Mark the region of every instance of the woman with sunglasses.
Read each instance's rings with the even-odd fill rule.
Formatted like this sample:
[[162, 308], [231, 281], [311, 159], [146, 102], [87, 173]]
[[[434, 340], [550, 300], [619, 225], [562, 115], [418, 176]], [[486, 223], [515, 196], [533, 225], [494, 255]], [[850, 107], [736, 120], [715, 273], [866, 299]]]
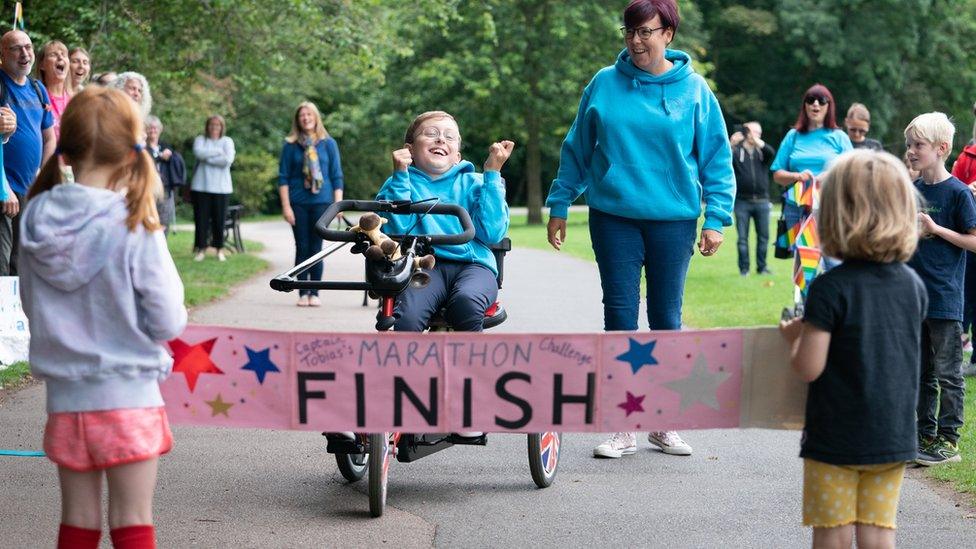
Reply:
[[[675, 0], [632, 0], [624, 11], [622, 32], [625, 44], [614, 65], [600, 70], [585, 88], [575, 120], [562, 146], [559, 170], [548, 195], [548, 241], [557, 251], [566, 240], [568, 206], [585, 192], [589, 210], [589, 227], [603, 292], [605, 331], [630, 331], [638, 329], [641, 270], [646, 277], [648, 322], [652, 330], [680, 330], [684, 283], [694, 248], [698, 221], [704, 201], [704, 222], [697, 248], [704, 257], [714, 256], [722, 242], [722, 227], [731, 225], [735, 186], [731, 151], [720, 106], [704, 79], [694, 71], [689, 54], [668, 48], [680, 22]], [[636, 433], [616, 433], [593, 450], [596, 457], [616, 458], [637, 452]], [[674, 432], [650, 432], [648, 441], [670, 455], [690, 455], [693, 449]]]
[[831, 161], [840, 154], [853, 149], [851, 141], [847, 134], [838, 128], [836, 121], [835, 104], [832, 94], [827, 87], [819, 83], [812, 86], [806, 91], [797, 121], [784, 138], [771, 167], [774, 181], [781, 186], [788, 187], [799, 181], [808, 181], [813, 180], [825, 171]]

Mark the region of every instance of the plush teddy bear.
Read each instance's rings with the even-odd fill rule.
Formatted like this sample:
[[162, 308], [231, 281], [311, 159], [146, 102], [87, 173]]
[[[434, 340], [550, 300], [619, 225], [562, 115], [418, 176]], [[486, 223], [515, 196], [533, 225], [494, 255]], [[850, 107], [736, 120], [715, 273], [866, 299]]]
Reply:
[[[349, 230], [356, 232], [364, 233], [373, 244], [364, 252], [367, 258], [375, 261], [384, 258], [394, 261], [402, 257], [399, 245], [381, 231], [382, 225], [388, 221], [373, 212], [361, 215], [358, 224]], [[432, 269], [436, 263], [433, 254], [414, 258], [413, 271]]]

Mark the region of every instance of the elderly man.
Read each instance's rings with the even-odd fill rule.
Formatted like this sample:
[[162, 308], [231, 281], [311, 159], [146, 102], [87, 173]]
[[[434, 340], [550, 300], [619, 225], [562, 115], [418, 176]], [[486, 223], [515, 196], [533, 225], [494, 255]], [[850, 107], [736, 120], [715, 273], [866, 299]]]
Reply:
[[20, 211], [23, 205], [24, 198], [40, 167], [54, 152], [56, 144], [49, 96], [41, 83], [29, 77], [35, 58], [33, 47], [30, 37], [22, 31], [12, 30], [0, 37], [0, 84], [3, 88], [2, 100], [15, 116], [16, 129], [3, 146], [4, 170], [9, 187], [6, 199], [3, 203], [4, 218], [0, 222], [0, 275], [16, 275]]

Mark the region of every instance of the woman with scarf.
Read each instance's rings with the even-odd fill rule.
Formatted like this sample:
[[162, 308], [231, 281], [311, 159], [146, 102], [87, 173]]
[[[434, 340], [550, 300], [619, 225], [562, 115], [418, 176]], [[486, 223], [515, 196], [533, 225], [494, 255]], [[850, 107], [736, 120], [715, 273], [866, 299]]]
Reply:
[[[315, 232], [315, 224], [332, 202], [343, 199], [343, 175], [337, 143], [325, 130], [318, 108], [312, 102], [303, 102], [298, 106], [293, 117], [291, 133], [286, 137], [281, 154], [279, 168], [279, 191], [284, 219], [292, 226], [296, 247], [296, 265], [322, 250], [322, 238]], [[301, 290], [297, 305], [301, 307], [309, 306], [316, 307], [321, 305], [317, 290]], [[319, 263], [298, 277], [302, 280], [322, 280], [322, 264]]]
[[203, 261], [209, 240], [209, 245], [215, 248], [218, 261], [227, 261], [223, 251], [224, 237], [224, 225], [230, 197], [233, 191], [230, 171], [236, 154], [233, 140], [225, 135], [226, 127], [224, 119], [219, 115], [212, 115], [207, 120], [205, 127], [205, 134], [195, 137], [193, 151], [196, 161], [191, 182], [191, 194], [195, 221], [194, 261]]

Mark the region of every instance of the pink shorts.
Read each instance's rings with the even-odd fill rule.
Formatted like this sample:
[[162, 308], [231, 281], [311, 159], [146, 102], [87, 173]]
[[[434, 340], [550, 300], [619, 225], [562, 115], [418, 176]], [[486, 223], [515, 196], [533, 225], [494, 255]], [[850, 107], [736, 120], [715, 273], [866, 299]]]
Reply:
[[43, 446], [48, 458], [58, 465], [80, 472], [92, 471], [153, 458], [166, 453], [172, 448], [172, 439], [165, 408], [157, 407], [84, 412], [70, 412], [50, 414], [46, 425]]

